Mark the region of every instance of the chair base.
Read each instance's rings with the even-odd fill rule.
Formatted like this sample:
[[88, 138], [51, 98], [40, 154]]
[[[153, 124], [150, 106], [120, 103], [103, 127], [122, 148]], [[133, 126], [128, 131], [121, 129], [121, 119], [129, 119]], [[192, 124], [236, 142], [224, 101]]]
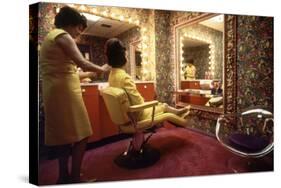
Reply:
[[152, 165], [156, 163], [160, 158], [160, 152], [156, 149], [148, 145], [145, 145], [143, 148], [142, 153], [140, 152], [134, 151], [132, 150], [127, 153], [127, 155], [123, 154], [123, 153], [116, 157], [114, 161], [116, 165], [117, 164], [120, 167], [128, 169], [135, 169], [144, 168]]

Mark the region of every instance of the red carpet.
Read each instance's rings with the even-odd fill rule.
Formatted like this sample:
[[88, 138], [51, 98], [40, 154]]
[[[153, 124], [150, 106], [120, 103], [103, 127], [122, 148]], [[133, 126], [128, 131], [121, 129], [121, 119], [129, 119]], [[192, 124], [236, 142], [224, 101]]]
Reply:
[[[160, 151], [161, 157], [157, 163], [150, 167], [134, 170], [123, 169], [117, 166], [113, 161], [116, 156], [125, 150], [128, 143], [128, 139], [119, 141], [96, 149], [88, 150], [84, 158], [82, 169], [83, 179], [91, 179], [95, 178], [99, 181], [109, 181], [124, 180], [141, 179], [156, 178], [173, 177], [194, 176], [233, 173], [237, 169], [241, 172], [249, 172], [254, 170], [249, 170], [246, 159], [237, 156], [229, 152], [222, 147], [215, 138], [198, 133], [187, 129], [170, 127], [171, 128], [161, 128], [157, 130], [157, 133], [152, 136], [149, 143]], [[57, 161], [55, 160], [40, 161], [39, 174], [39, 185], [54, 184], [56, 181], [58, 172]], [[272, 163], [273, 159], [270, 158], [269, 162], [254, 171], [264, 171], [273, 170]]]

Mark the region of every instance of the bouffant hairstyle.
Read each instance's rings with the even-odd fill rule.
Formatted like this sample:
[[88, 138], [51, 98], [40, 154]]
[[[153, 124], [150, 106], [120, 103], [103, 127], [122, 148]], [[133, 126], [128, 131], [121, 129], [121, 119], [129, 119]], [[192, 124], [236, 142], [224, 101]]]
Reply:
[[60, 28], [68, 26], [74, 26], [83, 25], [84, 29], [87, 27], [87, 20], [85, 16], [81, 14], [76, 10], [70, 7], [66, 6], [64, 7], [62, 7], [59, 12], [55, 17], [55, 21], [54, 23], [57, 28]]
[[119, 68], [126, 64], [127, 59], [126, 58], [126, 49], [123, 44], [119, 39], [115, 38], [112, 38], [108, 40], [107, 41], [105, 44], [105, 53], [107, 57], [108, 63], [108, 64], [114, 68]]

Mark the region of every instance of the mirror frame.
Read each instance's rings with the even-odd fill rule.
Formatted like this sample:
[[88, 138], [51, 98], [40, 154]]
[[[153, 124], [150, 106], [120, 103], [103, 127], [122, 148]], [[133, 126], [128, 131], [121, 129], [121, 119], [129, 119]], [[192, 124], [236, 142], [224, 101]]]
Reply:
[[138, 46], [141, 42], [141, 39], [134, 39], [136, 40], [132, 40], [129, 44], [129, 54], [127, 55], [129, 55], [128, 59], [129, 57], [130, 70], [130, 74], [132, 78], [136, 81], [136, 67], [135, 56], [135, 52], [137, 48], [137, 44]]
[[[237, 92], [237, 84], [236, 86], [237, 79], [236, 54], [237, 56], [236, 42], [237, 38], [236, 33], [236, 16], [232, 15], [223, 14], [224, 16], [224, 59], [223, 66], [224, 64], [223, 73], [223, 109], [196, 105], [192, 105], [192, 109], [200, 115], [209, 119], [217, 119], [217, 114], [237, 113], [237, 104], [236, 100]], [[173, 27], [174, 47], [174, 51], [175, 57], [174, 59], [176, 80], [175, 87], [178, 91], [180, 83], [179, 60], [179, 51], [178, 47], [179, 37], [179, 29], [181, 28], [215, 16], [221, 14], [217, 13], [198, 13], [196, 14], [192, 14], [188, 16], [184, 16], [177, 19], [176, 23]], [[176, 100], [178, 100], [177, 95]]]

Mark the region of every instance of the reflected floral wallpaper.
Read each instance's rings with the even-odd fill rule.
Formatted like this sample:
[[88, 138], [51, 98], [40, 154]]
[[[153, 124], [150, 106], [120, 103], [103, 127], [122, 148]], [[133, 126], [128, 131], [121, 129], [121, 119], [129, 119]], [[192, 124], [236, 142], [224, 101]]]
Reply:
[[89, 35], [81, 35], [77, 40], [78, 45], [80, 44], [84, 45], [88, 45], [90, 48], [90, 56], [91, 56], [90, 60], [96, 64], [101, 65], [105, 64], [106, 62], [106, 57], [104, 54], [104, 46], [107, 39], [107, 38], [91, 36]]

